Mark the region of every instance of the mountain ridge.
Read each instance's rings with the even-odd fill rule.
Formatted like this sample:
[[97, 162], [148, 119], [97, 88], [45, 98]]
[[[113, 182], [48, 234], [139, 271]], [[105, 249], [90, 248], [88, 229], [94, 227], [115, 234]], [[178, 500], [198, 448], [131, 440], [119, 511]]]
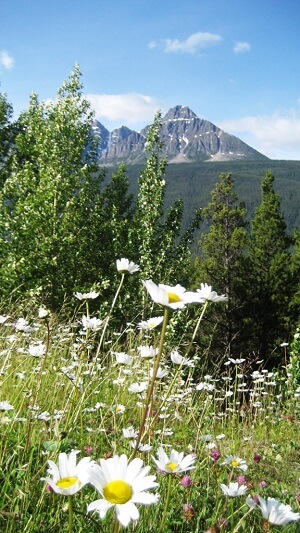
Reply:
[[[268, 160], [268, 158], [235, 136], [227, 133], [211, 122], [198, 117], [188, 106], [177, 105], [169, 110], [162, 118], [162, 126], [160, 136], [163, 146], [162, 154], [166, 156], [169, 163], [181, 163], [241, 160], [256, 160], [261, 159]], [[92, 125], [92, 134], [96, 136], [98, 141], [98, 160], [100, 165], [115, 165], [123, 162], [127, 164], [135, 164], [143, 162], [148, 154], [145, 147], [147, 133], [150, 126], [146, 125], [139, 133], [125, 126], [121, 126], [110, 132], [96, 119]]]

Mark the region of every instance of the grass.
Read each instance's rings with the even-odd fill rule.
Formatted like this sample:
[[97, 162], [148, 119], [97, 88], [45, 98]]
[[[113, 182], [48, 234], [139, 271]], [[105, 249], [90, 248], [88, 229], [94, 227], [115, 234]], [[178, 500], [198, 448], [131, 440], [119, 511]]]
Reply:
[[[4, 532], [47, 533], [65, 530], [89, 533], [119, 531], [119, 525], [113, 518], [113, 511], [109, 511], [103, 520], [96, 514], [87, 513], [87, 505], [100, 496], [91, 485], [87, 485], [73, 497], [73, 527], [68, 523], [68, 498], [50, 491], [41, 479], [47, 475], [47, 460], [56, 460], [61, 452], [79, 451], [78, 459], [87, 456], [94, 460], [122, 454], [140, 457], [156, 476], [160, 498], [155, 505], [139, 506], [140, 518], [128, 526], [127, 531], [150, 532], [216, 532], [220, 531], [258, 533], [272, 528], [263, 522], [260, 510], [250, 510], [245, 496], [272, 497], [291, 506], [294, 512], [300, 511], [299, 428], [299, 391], [284, 368], [270, 372], [257, 365], [251, 369], [247, 360], [227, 361], [223, 375], [209, 376], [202, 372], [201, 353], [186, 354], [185, 346], [171, 346], [170, 338], [164, 336], [164, 323], [153, 330], [139, 330], [136, 323], [131, 323], [121, 332], [114, 331], [108, 320], [84, 328], [82, 324], [83, 311], [89, 319], [88, 300], [78, 303], [77, 312], [69, 318], [50, 314], [40, 317], [38, 308], [28, 305], [21, 308], [2, 309], [1, 325], [0, 468], [0, 530]], [[158, 471], [152, 458], [161, 444], [168, 455], [172, 449], [196, 456], [195, 468], [187, 472], [168, 474]], [[248, 487], [246, 495], [227, 498], [220, 488], [221, 483], [226, 485], [237, 480]], [[186, 359], [179, 364], [173, 363], [170, 354], [176, 350]], [[153, 346], [152, 356], [142, 358], [140, 346]], [[284, 527], [290, 533], [299, 531], [299, 521]], [[241, 470], [238, 465], [240, 459], [246, 462], [247, 471]], [[153, 368], [157, 359], [157, 377], [153, 381]], [[170, 312], [170, 322], [181, 310]], [[237, 461], [226, 463], [229, 456], [235, 456]], [[146, 451], [138, 449], [139, 439]]]

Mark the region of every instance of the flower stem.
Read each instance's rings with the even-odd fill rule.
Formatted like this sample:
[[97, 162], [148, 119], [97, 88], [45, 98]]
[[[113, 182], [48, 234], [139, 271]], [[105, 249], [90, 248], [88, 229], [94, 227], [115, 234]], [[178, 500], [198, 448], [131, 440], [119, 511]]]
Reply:
[[120, 283], [118, 288], [115, 294], [114, 299], [112, 303], [111, 308], [108, 315], [105, 320], [105, 324], [103, 329], [99, 343], [96, 354], [96, 360], [100, 352], [104, 338], [105, 333], [113, 310], [118, 297], [124, 281], [125, 277], [125, 273], [122, 273], [122, 275]]
[[160, 526], [159, 533], [161, 533], [163, 530], [165, 524], [167, 512], [169, 505], [171, 493], [172, 478], [172, 474], [169, 474], [168, 484], [167, 493], [165, 501], [164, 509], [162, 518]]
[[186, 356], [188, 355], [191, 349], [195, 338], [201, 322], [203, 318], [205, 312], [207, 308], [209, 302], [207, 299], [204, 304], [199, 318], [197, 323], [191, 340], [189, 344], [186, 352]]
[[145, 429], [145, 425], [148, 412], [150, 406], [153, 398], [153, 394], [155, 382], [157, 374], [163, 351], [166, 330], [169, 318], [169, 308], [165, 307], [164, 313], [164, 317], [161, 334], [160, 341], [159, 350], [154, 365], [152, 376], [148, 388], [145, 404], [139, 431], [137, 438], [135, 447], [131, 456], [130, 461], [134, 458], [138, 450], [138, 448], [144, 434]]
[[73, 533], [73, 505], [72, 496], [68, 496], [68, 508], [69, 512], [68, 525], [68, 529], [69, 533]]

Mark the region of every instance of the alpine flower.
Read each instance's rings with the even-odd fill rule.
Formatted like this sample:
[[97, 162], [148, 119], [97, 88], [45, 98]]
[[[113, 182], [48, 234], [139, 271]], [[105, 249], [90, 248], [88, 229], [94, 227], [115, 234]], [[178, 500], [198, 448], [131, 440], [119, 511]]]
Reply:
[[100, 493], [101, 498], [89, 504], [87, 510], [89, 511], [97, 511], [101, 519], [105, 518], [108, 510], [115, 507], [116, 517], [122, 526], [127, 527], [131, 520], [138, 520], [139, 516], [139, 512], [136, 504], [148, 505], [157, 503], [158, 499], [158, 495], [148, 493], [149, 490], [158, 487], [154, 475], [148, 475], [150, 468], [149, 466], [143, 466], [143, 461], [139, 458], [135, 458], [129, 463], [127, 456], [123, 454], [120, 456], [116, 456], [106, 459], [100, 459], [100, 465], [96, 464], [89, 471], [89, 481], [96, 489]]
[[189, 454], [184, 457], [184, 452], [178, 452], [172, 449], [169, 458], [161, 445], [158, 450], [158, 459], [152, 457], [159, 470], [168, 473], [173, 474], [190, 470], [195, 468], [194, 464], [196, 460], [196, 456], [193, 454]]
[[185, 288], [178, 284], [175, 286], [171, 286], [163, 284], [156, 285], [153, 281], [149, 279], [150, 280], [142, 280], [142, 282], [147, 291], [154, 302], [161, 305], [165, 307], [169, 307], [172, 309], [179, 309], [184, 308], [186, 304], [195, 302], [199, 303], [199, 299], [197, 293], [192, 292], [188, 292]]
[[248, 490], [247, 485], [241, 484], [240, 486], [238, 482], [230, 482], [228, 486], [224, 484], [220, 484], [220, 487], [224, 494], [230, 497], [235, 497], [244, 495], [247, 491]]
[[245, 472], [248, 468], [246, 463], [245, 460], [242, 459], [236, 456], [228, 455], [225, 460], [222, 464], [223, 465], [228, 465], [234, 468], [237, 468]]
[[99, 296], [99, 293], [94, 291], [89, 291], [91, 292], [85, 293], [75, 292], [74, 295], [76, 298], [82, 301], [82, 300], [95, 299]]
[[262, 514], [263, 518], [271, 524], [281, 526], [287, 525], [291, 522], [300, 520], [300, 513], [293, 512], [290, 505], [286, 505], [282, 503], [271, 497], [265, 499], [260, 496], [257, 496], [259, 503], [257, 503], [251, 498], [247, 496], [246, 501], [250, 508], [259, 508]]
[[120, 274], [127, 273], [132, 274], [138, 271], [139, 271], [139, 266], [125, 258], [121, 258], [116, 261], [116, 265], [118, 272], [122, 273]]
[[201, 283], [200, 288], [201, 289], [197, 289], [198, 297], [202, 299], [202, 301], [209, 301], [214, 302], [214, 303], [227, 301], [228, 299], [224, 294], [222, 295], [218, 295], [217, 292], [212, 290], [212, 287], [205, 283], [205, 284]]
[[68, 457], [64, 452], [59, 454], [58, 461], [58, 465], [51, 460], [48, 460], [48, 473], [50, 477], [42, 478], [52, 489], [55, 492], [62, 495], [70, 496], [78, 492], [82, 487], [88, 483], [88, 472], [94, 462], [88, 457], [83, 458], [76, 464], [77, 451], [71, 451]]

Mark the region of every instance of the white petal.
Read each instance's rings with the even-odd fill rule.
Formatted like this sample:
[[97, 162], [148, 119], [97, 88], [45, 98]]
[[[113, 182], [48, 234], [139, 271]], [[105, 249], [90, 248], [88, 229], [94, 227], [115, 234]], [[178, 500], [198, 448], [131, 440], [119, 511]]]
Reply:
[[131, 520], [138, 520], [139, 516], [139, 512], [136, 506], [130, 501], [125, 504], [121, 505], [117, 505], [115, 506], [116, 512], [117, 517], [119, 521], [124, 527], [128, 526]]

